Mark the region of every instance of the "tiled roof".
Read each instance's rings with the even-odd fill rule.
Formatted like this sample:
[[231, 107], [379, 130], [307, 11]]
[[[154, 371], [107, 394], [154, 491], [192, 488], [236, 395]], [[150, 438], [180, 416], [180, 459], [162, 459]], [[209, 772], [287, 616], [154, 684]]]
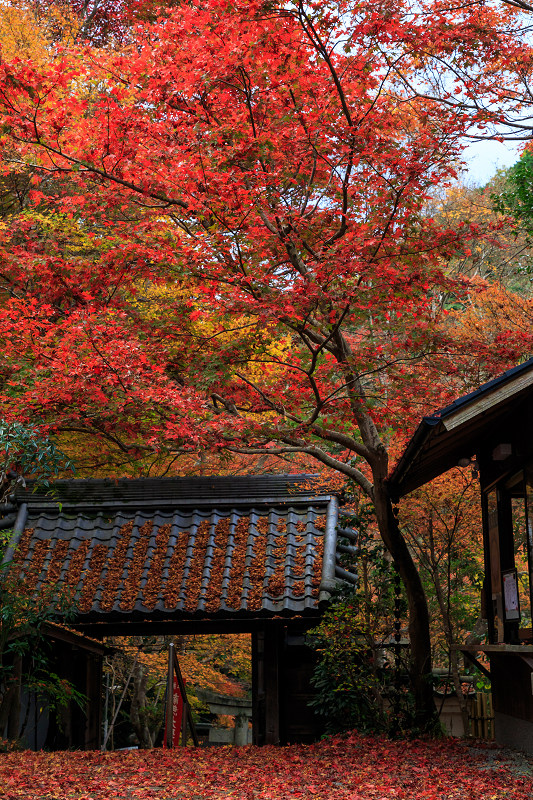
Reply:
[[19, 493], [20, 509], [10, 552], [5, 555], [34, 594], [47, 584], [69, 588], [76, 598], [78, 622], [130, 620], [273, 616], [317, 613], [320, 589], [330, 589], [335, 576], [337, 497], [312, 488], [309, 476], [256, 476], [252, 477], [57, 482], [54, 496]]

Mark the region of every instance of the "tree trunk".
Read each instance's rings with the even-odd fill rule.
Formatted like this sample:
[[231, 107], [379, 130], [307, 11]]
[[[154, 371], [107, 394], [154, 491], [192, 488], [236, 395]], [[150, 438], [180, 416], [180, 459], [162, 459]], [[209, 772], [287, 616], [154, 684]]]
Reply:
[[130, 712], [130, 719], [139, 740], [139, 747], [142, 749], [149, 749], [153, 747], [153, 744], [147, 720], [147, 699], [146, 695], [147, 681], [148, 676], [145, 668], [141, 663], [137, 662], [134, 668], [132, 686], [133, 684], [132, 698]]
[[374, 484], [374, 502], [380, 534], [385, 545], [389, 551], [400, 574], [406, 591], [409, 614], [409, 630], [411, 657], [410, 678], [414, 698], [416, 727], [427, 733], [435, 733], [438, 727], [438, 716], [434, 700], [432, 680], [431, 646], [428, 605], [421, 579], [406, 542], [399, 528], [385, 484], [386, 471], [384, 470]]

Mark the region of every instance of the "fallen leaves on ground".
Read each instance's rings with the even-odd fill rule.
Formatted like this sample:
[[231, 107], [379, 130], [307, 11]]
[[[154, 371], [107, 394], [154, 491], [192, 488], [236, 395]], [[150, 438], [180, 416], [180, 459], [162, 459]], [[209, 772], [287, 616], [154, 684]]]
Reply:
[[393, 741], [354, 734], [347, 737], [337, 737], [309, 746], [224, 748], [135, 751], [110, 753], [90, 752], [17, 752], [0, 755], [0, 800], [147, 800], [219, 800], [224, 797], [245, 800], [412, 800], [526, 800], [533, 796], [533, 779], [514, 775], [504, 767], [488, 769], [483, 756], [473, 755], [466, 746], [452, 740], [426, 742], [416, 741]]

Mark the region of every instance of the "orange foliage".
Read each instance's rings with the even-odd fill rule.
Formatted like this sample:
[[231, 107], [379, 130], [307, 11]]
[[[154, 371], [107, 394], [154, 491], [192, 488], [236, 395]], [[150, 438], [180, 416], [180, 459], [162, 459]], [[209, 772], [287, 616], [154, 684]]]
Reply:
[[432, 638], [436, 663], [448, 667], [447, 661], [450, 645], [464, 642], [474, 632], [480, 642], [486, 631], [479, 617], [481, 585], [484, 571], [481, 512], [479, 486], [469, 471], [457, 468], [403, 499], [400, 508], [400, 523], [414, 553], [425, 581], [431, 613]]
[[[243, 697], [251, 684], [251, 642], [249, 634], [233, 634], [231, 635], [208, 635], [179, 637], [176, 650], [181, 671], [188, 688], [193, 691], [197, 688], [207, 689], [225, 695], [237, 697]], [[109, 642], [114, 648], [118, 647], [132, 663], [135, 658], [147, 668], [152, 682], [166, 682], [168, 670], [168, 643], [166, 639], [161, 638], [154, 643], [147, 640], [141, 647], [130, 640], [113, 639]]]

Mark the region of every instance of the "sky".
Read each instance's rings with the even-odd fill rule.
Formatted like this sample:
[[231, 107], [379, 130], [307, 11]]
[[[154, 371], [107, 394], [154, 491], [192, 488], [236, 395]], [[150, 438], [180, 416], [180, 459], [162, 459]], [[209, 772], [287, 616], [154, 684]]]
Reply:
[[495, 174], [498, 169], [509, 167], [518, 160], [523, 142], [499, 142], [491, 140], [489, 141], [478, 141], [469, 146], [465, 152], [465, 157], [468, 164], [467, 177], [469, 182], [482, 186]]

